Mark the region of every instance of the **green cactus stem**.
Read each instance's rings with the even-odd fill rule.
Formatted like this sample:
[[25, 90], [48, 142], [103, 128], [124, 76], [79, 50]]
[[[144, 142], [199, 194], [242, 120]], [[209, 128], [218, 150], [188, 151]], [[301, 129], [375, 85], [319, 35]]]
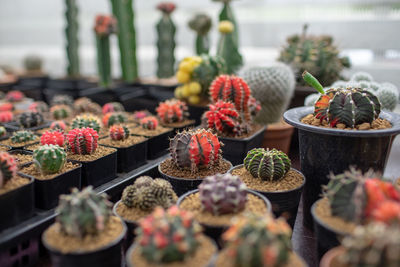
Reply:
[[67, 71], [68, 77], [80, 77], [79, 51], [79, 44], [78, 35], [79, 25], [77, 19], [78, 14], [79, 10], [76, 4], [76, 0], [65, 0], [66, 9], [65, 14], [67, 24], [65, 29], [66, 43], [66, 51], [68, 62]]
[[214, 1], [223, 3], [223, 7], [219, 15], [219, 20], [220, 22], [226, 20], [230, 21], [233, 24], [234, 28], [232, 35], [232, 40], [235, 46], [238, 47], [239, 45], [239, 34], [236, 19], [233, 13], [230, 3], [233, 0], [212, 0]]
[[225, 20], [220, 22], [219, 26], [219, 30], [221, 35], [218, 45], [217, 50], [217, 55], [224, 59], [227, 67], [227, 73], [230, 74], [236, 73], [243, 64], [243, 60], [241, 55], [237, 44], [235, 44], [234, 35], [233, 35], [235, 27], [230, 21]]
[[317, 90], [320, 94], [325, 94], [325, 92], [322, 85], [321, 84], [315, 77], [308, 72], [306, 71], [304, 71], [302, 75], [303, 78], [305, 82], [306, 82], [311, 86]]
[[210, 44], [209, 36], [208, 34], [212, 26], [212, 21], [210, 17], [208, 15], [204, 14], [196, 14], [189, 22], [188, 24], [189, 28], [196, 32], [195, 50], [197, 55], [206, 54], [210, 53], [209, 52]]

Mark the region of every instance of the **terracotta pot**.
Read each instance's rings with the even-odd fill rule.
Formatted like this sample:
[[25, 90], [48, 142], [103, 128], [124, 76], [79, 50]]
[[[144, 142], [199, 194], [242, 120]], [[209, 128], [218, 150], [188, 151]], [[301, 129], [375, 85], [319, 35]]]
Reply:
[[344, 265], [339, 264], [335, 261], [334, 263], [334, 259], [344, 253], [344, 249], [342, 246], [338, 246], [328, 251], [322, 258], [320, 262], [320, 267], [344, 267]]
[[290, 145], [294, 129], [294, 127], [282, 121], [277, 123], [271, 124], [268, 125], [266, 131], [264, 132], [263, 147], [266, 148], [274, 148], [282, 151], [287, 154], [289, 153]]

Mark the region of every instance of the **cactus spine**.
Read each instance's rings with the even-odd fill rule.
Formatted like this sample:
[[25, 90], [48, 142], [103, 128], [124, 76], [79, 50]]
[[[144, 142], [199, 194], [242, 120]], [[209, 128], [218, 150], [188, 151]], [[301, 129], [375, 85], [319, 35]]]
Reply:
[[109, 130], [109, 137], [113, 140], [124, 140], [129, 138], [129, 134], [130, 134], [129, 130], [126, 126], [120, 125], [112, 125]]
[[34, 162], [36, 166], [39, 171], [45, 174], [51, 174], [59, 172], [64, 166], [66, 161], [66, 154], [65, 149], [57, 145], [51, 145], [53, 144], [47, 145], [47, 144], [40, 147], [34, 151], [33, 156]]
[[239, 50], [238, 46], [235, 42], [234, 37], [234, 32], [235, 26], [229, 21], [221, 21], [218, 28], [221, 35], [218, 44], [217, 51], [217, 55], [224, 59], [227, 67], [227, 74], [233, 74], [237, 72], [243, 64], [243, 60]]
[[189, 21], [188, 25], [192, 30], [196, 32], [195, 50], [197, 55], [208, 54], [209, 52], [210, 45], [209, 36], [208, 34], [212, 26], [212, 21], [210, 17], [208, 15], [204, 14], [197, 14]]
[[69, 77], [80, 77], [79, 51], [79, 47], [78, 32], [79, 28], [78, 19], [78, 14], [79, 10], [76, 4], [76, 0], [65, 0], [66, 8], [65, 16], [67, 24], [65, 29], [66, 41], [66, 50], [68, 62], [67, 71]]

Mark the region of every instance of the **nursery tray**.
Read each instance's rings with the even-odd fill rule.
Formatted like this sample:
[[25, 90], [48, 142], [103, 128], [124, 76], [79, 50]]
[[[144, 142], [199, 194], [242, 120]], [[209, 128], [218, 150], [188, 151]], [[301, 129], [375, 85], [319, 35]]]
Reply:
[[46, 120], [43, 123], [43, 124], [33, 127], [29, 128], [24, 128], [20, 126], [17, 122], [13, 122], [5, 123], [4, 126], [7, 130], [13, 131], [24, 130], [28, 130], [33, 132], [39, 130], [49, 127], [52, 121]]
[[133, 134], [133, 135], [138, 136], [144, 136], [148, 138], [147, 151], [147, 158], [151, 160], [167, 154], [167, 150], [169, 146], [169, 138], [173, 136], [171, 135], [174, 133], [173, 129], [156, 136], [150, 136]]

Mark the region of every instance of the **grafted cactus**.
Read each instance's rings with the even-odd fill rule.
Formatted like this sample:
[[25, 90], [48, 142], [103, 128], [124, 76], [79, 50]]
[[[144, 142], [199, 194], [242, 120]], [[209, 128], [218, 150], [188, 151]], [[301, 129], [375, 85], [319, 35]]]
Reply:
[[66, 125], [64, 121], [60, 120], [56, 121], [55, 121], [51, 123], [50, 128], [51, 130], [64, 132], [66, 128]]
[[109, 137], [113, 140], [123, 140], [128, 139], [130, 134], [129, 130], [126, 126], [120, 125], [114, 125], [110, 127], [109, 132]]
[[103, 115], [104, 115], [111, 112], [124, 112], [125, 110], [124, 106], [121, 103], [117, 102], [110, 102], [105, 104], [104, 104], [102, 108]]
[[156, 117], [152, 116], [148, 116], [140, 120], [140, 125], [141, 125], [143, 129], [151, 130], [155, 130], [158, 126], [158, 121]]
[[97, 144], [98, 140], [99, 137], [97, 132], [91, 128], [83, 128], [79, 129], [74, 129], [70, 131], [67, 135], [68, 147], [71, 151], [72, 153], [77, 154], [91, 154], [95, 152], [97, 148], [98, 142]]
[[31, 131], [23, 130], [18, 131], [14, 132], [11, 138], [12, 143], [22, 143], [36, 140], [37, 138], [37, 136]]
[[232, 34], [233, 35], [232, 38], [233, 43], [237, 46], [239, 46], [239, 34], [237, 26], [237, 22], [230, 4], [232, 0], [212, 0], [216, 2], [221, 2], [223, 5], [223, 7], [219, 14], [219, 22], [224, 21], [230, 21], [233, 25], [234, 28]]
[[9, 102], [17, 102], [22, 101], [25, 97], [25, 96], [21, 91], [17, 90], [12, 90], [8, 92], [7, 93], [5, 96], [5, 100]]
[[189, 116], [188, 109], [186, 103], [179, 100], [174, 99], [170, 99], [160, 103], [158, 107], [156, 109], [157, 115], [161, 122], [168, 124], [169, 123], [181, 122], [185, 121], [188, 117]]
[[[4, 103], [0, 103], [0, 112], [7, 111], [13, 111], [14, 109], [14, 105], [12, 103], [8, 102], [2, 102]], [[1, 97], [1, 92], [0, 95]]]
[[100, 120], [97, 116], [91, 115], [80, 115], [82, 116], [78, 116], [73, 119], [71, 126], [72, 129], [81, 128], [91, 128], [98, 132], [100, 131]]
[[72, 107], [74, 102], [72, 97], [68, 95], [58, 94], [53, 97], [51, 101], [51, 106], [58, 105], [66, 105], [70, 107]]
[[49, 111], [49, 107], [45, 102], [41, 101], [36, 101], [29, 105], [28, 110], [32, 112], [34, 112], [45, 113]]
[[92, 101], [89, 98], [83, 97], [80, 98], [74, 101], [74, 111], [79, 114], [83, 113], [100, 114], [102, 113], [102, 109], [100, 105]]
[[68, 105], [62, 104], [58, 105], [55, 105], [50, 108], [50, 112], [52, 115], [54, 119], [59, 120], [65, 119], [69, 117], [70, 116], [72, 112], [71, 108]]
[[65, 139], [63, 132], [50, 130], [51, 131], [45, 131], [47, 132], [43, 133], [40, 139], [41, 144], [44, 145], [57, 145], [61, 147], [63, 147]]
[[218, 28], [220, 33], [220, 39], [218, 43], [217, 51], [217, 55], [224, 59], [227, 67], [227, 74], [233, 74], [237, 72], [243, 64], [243, 60], [241, 55], [239, 49], [238, 43], [235, 42], [234, 32], [235, 28], [234, 24], [227, 20], [222, 20], [224, 21], [220, 21]]
[[111, 112], [104, 115], [102, 120], [103, 124], [105, 127], [109, 127], [115, 124], [125, 123], [127, 121], [127, 117], [124, 113], [120, 112]]
[[149, 111], [145, 110], [138, 110], [140, 111], [135, 111], [132, 116], [133, 116], [133, 120], [136, 122], [140, 122], [140, 120], [144, 118], [152, 115]]
[[28, 128], [35, 127], [41, 125], [44, 121], [44, 119], [42, 113], [36, 112], [25, 112], [21, 114], [20, 114], [18, 118], [18, 121], [20, 125], [24, 128]]
[[2, 188], [9, 180], [15, 176], [18, 170], [17, 163], [17, 162], [13, 156], [6, 152], [0, 152], [0, 174], [1, 172], [0, 179], [0, 188]]
[[57, 145], [51, 145], [53, 144], [47, 145], [48, 144], [41, 146], [38, 149], [34, 150], [33, 159], [34, 163], [39, 171], [44, 174], [51, 174], [59, 172], [64, 166], [66, 162], [66, 154], [65, 149]]
[[213, 104], [209, 104], [209, 111], [204, 113], [204, 117], [205, 125], [210, 129], [215, 130], [219, 134], [227, 134], [240, 135], [240, 131], [239, 114], [231, 102], [225, 102], [220, 100]]
[[10, 111], [1, 111], [0, 114], [0, 122], [4, 123], [7, 122], [11, 122], [14, 118], [14, 116], [12, 112]]
[[205, 14], [197, 14], [189, 21], [188, 25], [192, 30], [196, 32], [195, 50], [197, 55], [207, 54], [209, 53], [210, 43], [208, 34], [212, 26], [212, 22], [211, 17]]

